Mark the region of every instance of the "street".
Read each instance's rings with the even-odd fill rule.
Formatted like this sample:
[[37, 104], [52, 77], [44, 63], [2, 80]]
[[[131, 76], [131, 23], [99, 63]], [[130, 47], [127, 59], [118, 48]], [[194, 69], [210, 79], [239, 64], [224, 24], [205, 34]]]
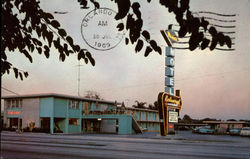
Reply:
[[177, 134], [164, 137], [158, 135], [158, 134], [128, 135], [105, 135], [101, 134], [89, 135], [85, 134], [73, 135], [64, 135], [60, 134], [54, 135], [38, 133], [25, 133], [19, 134], [12, 132], [1, 132], [1, 157], [11, 159], [13, 158], [18, 159], [30, 158], [41, 159], [52, 159], [58, 158], [62, 159], [99, 158], [109, 158], [107, 159], [116, 158], [126, 159], [143, 158], [156, 158], [160, 159], [164, 158], [183, 158], [188, 159], [213, 158], [242, 159], [240, 158], [249, 159], [250, 157], [250, 138], [242, 137], [238, 136], [206, 135], [193, 134], [189, 131], [181, 131]]

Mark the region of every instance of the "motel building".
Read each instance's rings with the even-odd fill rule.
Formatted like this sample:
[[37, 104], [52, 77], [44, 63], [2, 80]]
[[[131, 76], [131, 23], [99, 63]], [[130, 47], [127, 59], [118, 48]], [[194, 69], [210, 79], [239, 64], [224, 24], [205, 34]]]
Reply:
[[153, 110], [119, 107], [117, 102], [111, 101], [92, 99], [74, 96], [51, 93], [48, 94], [18, 95], [1, 97], [4, 99], [4, 124], [3, 122], [4, 129], [17, 129], [33, 131], [34, 130], [39, 130], [39, 132], [46, 132], [51, 134], [58, 133], [63, 133], [67, 134], [72, 133], [101, 133], [124, 134], [143, 133], [143, 131], [155, 132], [159, 132], [159, 122], [158, 111]]

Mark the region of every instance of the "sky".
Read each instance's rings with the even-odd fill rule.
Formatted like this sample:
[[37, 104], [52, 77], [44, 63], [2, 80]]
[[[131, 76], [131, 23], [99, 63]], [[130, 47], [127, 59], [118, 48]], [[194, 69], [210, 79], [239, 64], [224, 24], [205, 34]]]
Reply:
[[[222, 17], [200, 13], [196, 16], [208, 16], [219, 19], [233, 19], [237, 21], [231, 25], [237, 26], [234, 28], [226, 28], [222, 31], [234, 31], [234, 51], [222, 51], [218, 50], [210, 51], [208, 48], [202, 51], [198, 49], [194, 51], [184, 50], [174, 50], [175, 54], [175, 89], [181, 89], [183, 104], [181, 116], [187, 114], [196, 119], [202, 119], [207, 117], [221, 119], [250, 119], [250, 41], [249, 37], [250, 29], [250, 2], [246, 0], [237, 1], [233, 0], [192, 0], [190, 3], [190, 10], [194, 12], [207, 11], [223, 14], [234, 14], [238, 15], [234, 17]], [[130, 107], [135, 104], [135, 100], [152, 104], [157, 100], [158, 93], [164, 91], [165, 56], [157, 53], [151, 53], [148, 57], [144, 57], [143, 51], [139, 53], [135, 53], [133, 45], [125, 45], [124, 37], [117, 46], [112, 49], [104, 51], [96, 50], [87, 45], [82, 36], [81, 31], [81, 24], [83, 19], [93, 8], [86, 10], [80, 9], [79, 4], [74, 0], [42, 0], [41, 7], [46, 11], [52, 13], [62, 26], [78, 45], [89, 50], [96, 61], [96, 66], [87, 65], [81, 60], [80, 65], [80, 95], [84, 96], [87, 91], [96, 91], [106, 100], [124, 102], [126, 106]], [[58, 93], [78, 96], [78, 63], [76, 55], [72, 55], [63, 62], [59, 61], [59, 55], [56, 50], [52, 48], [49, 60], [43, 55], [36, 53], [32, 53], [33, 63], [31, 63], [22, 55], [16, 52], [8, 54], [8, 58], [16, 67], [29, 72], [29, 77], [23, 80], [15, 79], [14, 74], [6, 75], [2, 76], [2, 87], [6, 88], [19, 94]], [[150, 31], [152, 39], [156, 40], [164, 51], [166, 44], [160, 33], [160, 29], [167, 29], [169, 24], [177, 24], [174, 15], [156, 1], [149, 3], [141, 3], [142, 16], [144, 20], [144, 28]], [[102, 8], [109, 8], [117, 11], [116, 5], [109, 0], [100, 2]], [[98, 28], [90, 27], [85, 31], [91, 33], [98, 32]], [[13, 94], [2, 88], [2, 96]], [[111, 28], [118, 22], [110, 20]], [[63, 12], [68, 12], [65, 14], [55, 14], [54, 11]], [[224, 24], [210, 20], [210, 22], [219, 25]], [[175, 46], [185, 47], [186, 45], [175, 44]], [[114, 29], [110, 29], [110, 34], [112, 34]], [[184, 42], [187, 39], [179, 39]], [[124, 36], [128, 36], [127, 32]]]

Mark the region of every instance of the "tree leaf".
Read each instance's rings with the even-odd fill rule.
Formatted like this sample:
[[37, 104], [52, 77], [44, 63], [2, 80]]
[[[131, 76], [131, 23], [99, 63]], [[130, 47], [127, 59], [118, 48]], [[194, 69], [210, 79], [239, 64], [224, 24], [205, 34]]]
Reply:
[[203, 50], [208, 47], [210, 40], [209, 40], [205, 38], [204, 38], [201, 44], [201, 50]]
[[28, 52], [29, 51], [24, 50], [20, 51], [28, 58], [31, 63], [33, 62], [32, 58]]
[[29, 72], [24, 72], [24, 76], [27, 78], [29, 74], [27, 73]]
[[148, 41], [150, 39], [150, 35], [148, 31], [144, 30], [142, 33], [143, 37]]
[[29, 48], [29, 49], [32, 53], [34, 50], [34, 45], [32, 43]]
[[59, 33], [60, 36], [65, 37], [67, 34], [65, 30], [63, 29], [59, 29], [58, 33]]
[[50, 51], [47, 45], [44, 45], [44, 49], [45, 49], [44, 53], [47, 59], [48, 57], [49, 59], [49, 54], [50, 56], [49, 51]]
[[[94, 65], [95, 67], [95, 61], [90, 53], [90, 51], [89, 53], [87, 50], [86, 55], [93, 67]], [[85, 57], [85, 59], [86, 59], [86, 58]]]
[[21, 72], [19, 72], [19, 76], [22, 81], [23, 79], [23, 77]]
[[65, 43], [63, 48], [66, 55], [69, 56], [69, 54], [68, 45], [66, 44]]
[[94, 65], [95, 67], [95, 61], [92, 56], [89, 52], [86, 52], [86, 56], [87, 56], [89, 60], [93, 67]]
[[41, 47], [38, 47], [36, 48], [39, 54], [43, 53], [42, 52], [42, 51]]
[[15, 78], [18, 78], [18, 69], [17, 68], [13, 68], [15, 74]]
[[135, 52], [137, 52], [141, 51], [142, 47], [143, 49], [143, 44], [144, 44], [142, 40], [140, 39], [139, 39], [135, 48]]
[[51, 44], [53, 40], [53, 33], [52, 32], [48, 32], [46, 36], [49, 46], [50, 48], [51, 46]]
[[117, 25], [118, 31], [122, 31], [124, 29], [124, 25], [125, 24], [121, 23]]
[[51, 22], [51, 24], [53, 27], [58, 29], [60, 27], [60, 23], [58, 21], [54, 20]]
[[67, 36], [66, 39], [69, 43], [71, 45], [69, 46], [73, 46], [73, 39], [69, 36]]
[[84, 49], [83, 51], [82, 48], [78, 54], [78, 59], [79, 61], [82, 57], [84, 60], [85, 56]]
[[210, 49], [211, 51], [214, 50], [218, 42], [218, 41], [217, 37], [213, 37], [211, 42]]
[[155, 40], [150, 40], [150, 44], [152, 48], [156, 51], [157, 49], [157, 44]]
[[229, 36], [225, 36], [225, 42], [228, 47], [231, 48], [232, 44], [232, 42]]
[[65, 54], [61, 53], [60, 53], [59, 58], [63, 63], [65, 59]]
[[129, 11], [131, 5], [130, 0], [115, 0], [115, 4], [116, 2], [118, 7], [118, 12], [115, 17], [116, 20], [122, 19], [126, 16]]
[[129, 39], [127, 38], [125, 38], [125, 44], [128, 45], [129, 41]]
[[88, 58], [84, 58], [86, 64], [88, 64]]
[[100, 7], [99, 3], [93, 0], [90, 1], [94, 4], [95, 8], [100, 8]]
[[147, 57], [148, 56], [151, 51], [152, 53], [152, 48], [149, 46], [147, 46], [144, 56]]
[[53, 15], [49, 13], [46, 13], [46, 17], [49, 19], [54, 19]]
[[73, 48], [75, 52], [79, 52], [80, 50], [80, 46], [79, 45], [75, 45]]

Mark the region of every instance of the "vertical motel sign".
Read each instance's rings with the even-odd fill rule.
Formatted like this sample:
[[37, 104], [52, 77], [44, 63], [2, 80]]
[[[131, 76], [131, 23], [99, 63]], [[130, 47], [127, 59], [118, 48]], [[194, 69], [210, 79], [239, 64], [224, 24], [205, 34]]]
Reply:
[[171, 133], [174, 133], [174, 123], [178, 123], [178, 117], [179, 117], [182, 105], [182, 102], [180, 90], [176, 90], [176, 95], [174, 95], [174, 68], [175, 64], [174, 59], [175, 55], [172, 51], [172, 47], [174, 42], [178, 41], [178, 39], [173, 31], [170, 25], [169, 30], [162, 30], [160, 31], [162, 35], [168, 46], [166, 46], [165, 51], [166, 54], [165, 59], [165, 92], [161, 92], [158, 96], [159, 110], [160, 128], [160, 132], [162, 136], [164, 136]]

